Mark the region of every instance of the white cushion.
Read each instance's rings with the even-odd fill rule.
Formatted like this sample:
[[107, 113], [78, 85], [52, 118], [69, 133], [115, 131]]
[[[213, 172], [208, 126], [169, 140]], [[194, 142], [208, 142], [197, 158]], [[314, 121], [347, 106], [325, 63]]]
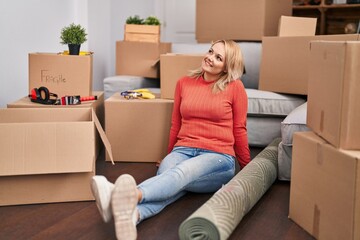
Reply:
[[297, 107], [304, 103], [305, 99], [297, 95], [283, 94], [276, 93], [272, 92], [253, 89], [249, 89], [245, 88], [248, 98], [248, 116], [274, 116], [285, 117], [292, 111]]
[[281, 137], [281, 134], [280, 125], [283, 118], [277, 117], [260, 117], [248, 116], [247, 119], [247, 126], [248, 142], [249, 146], [256, 147], [265, 147], [271, 143], [275, 138], [277, 138]]
[[281, 130], [282, 144], [286, 145], [291, 146], [293, 141], [293, 133], [296, 132], [303, 131], [307, 131], [311, 130], [307, 127], [306, 123], [307, 111], [307, 102], [305, 102], [305, 103], [299, 106], [292, 111], [281, 123]]
[[281, 141], [280, 144], [278, 146], [278, 178], [279, 180], [290, 181], [291, 179], [291, 175], [292, 155], [292, 146], [284, 145]]

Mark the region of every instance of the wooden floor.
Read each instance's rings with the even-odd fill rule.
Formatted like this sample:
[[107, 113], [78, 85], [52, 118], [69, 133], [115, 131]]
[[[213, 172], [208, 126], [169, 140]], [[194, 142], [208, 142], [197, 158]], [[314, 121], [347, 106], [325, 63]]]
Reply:
[[[0, 207], [0, 240], [42, 239], [95, 240], [115, 239], [115, 231], [112, 222], [107, 224], [102, 222], [94, 201], [87, 202], [40, 204], [31, 205]], [[233, 240], [237, 239], [292, 240], [305, 240], [313, 238], [288, 218], [290, 182], [276, 181], [273, 185], [242, 220], [229, 239]], [[212, 196], [209, 194], [188, 194], [165, 209], [158, 215], [143, 222], [138, 225], [138, 240], [150, 240], [154, 239], [169, 240], [178, 239], [178, 228], [181, 223]], [[128, 173], [134, 176], [138, 183], [154, 175], [157, 168], [151, 163], [118, 163], [114, 166], [100, 158], [97, 162], [97, 174], [105, 175], [111, 181], [115, 181], [120, 174]], [[260, 150], [256, 150], [251, 152], [254, 157]]]

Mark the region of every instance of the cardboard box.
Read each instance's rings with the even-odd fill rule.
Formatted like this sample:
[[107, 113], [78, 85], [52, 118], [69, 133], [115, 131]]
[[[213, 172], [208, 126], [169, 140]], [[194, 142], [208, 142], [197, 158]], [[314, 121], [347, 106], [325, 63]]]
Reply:
[[8, 103], [7, 106], [9, 108], [50, 108], [48, 107], [55, 108], [92, 108], [95, 112], [102, 126], [104, 127], [104, 92], [102, 91], [95, 91], [90, 95], [95, 96], [97, 96], [97, 100], [91, 101], [87, 101], [80, 103], [82, 104], [74, 105], [45, 105], [37, 103], [32, 102], [28, 96], [24, 97], [11, 103]]
[[294, 133], [290, 195], [289, 217], [296, 223], [317, 239], [337, 240], [338, 239], [360, 239], [360, 163], [360, 151], [349, 151], [337, 149], [313, 132], [300, 132]]
[[203, 59], [205, 55], [185, 54], [175, 54], [169, 53], [171, 54], [164, 54], [160, 56], [160, 64], [161, 68], [160, 73], [161, 98], [166, 99], [174, 99], [174, 94], [177, 81], [182, 77], [188, 75], [190, 70], [194, 70], [200, 67]]
[[109, 152], [110, 159], [112, 158], [111, 149], [105, 134], [93, 110], [89, 108], [75, 108], [71, 109], [65, 108], [54, 109], [50, 108], [9, 108], [0, 110], [0, 206], [38, 203], [62, 202], [93, 200], [89, 183], [91, 178], [95, 173], [95, 131], [98, 131]]
[[[281, 15], [290, 16], [292, 15], [292, 0], [244, 0], [240, 1], [236, 0], [196, 0], [196, 28], [195, 30], [196, 40], [201, 43], [208, 43], [215, 40], [222, 39], [229, 39], [247, 41], [261, 41], [263, 36], [277, 36], [279, 19]], [[216, 15], [221, 17], [209, 17], [209, 13], [216, 13]]]
[[311, 42], [309, 74], [308, 95], [307, 122], [308, 126], [314, 131], [336, 147], [346, 149], [360, 150], [360, 116], [359, 112], [360, 108], [360, 41], [347, 42], [345, 41], [338, 42], [330, 41], [315, 41]]
[[124, 31], [124, 40], [127, 41], [150, 42], [157, 43], [161, 42], [160, 41], [160, 25], [145, 25], [129, 24], [125, 24]]
[[57, 94], [58, 96], [73, 95], [89, 96], [92, 92], [93, 64], [93, 54], [85, 55], [67, 55], [52, 53], [30, 53], [29, 56], [29, 94], [33, 88], [37, 88], [44, 86], [48, 88], [50, 92]]
[[344, 34], [340, 35], [326, 35], [290, 37], [264, 37], [262, 43], [262, 55], [259, 78], [259, 90], [270, 91], [281, 93], [307, 95], [308, 87], [308, 76], [310, 52], [310, 41], [317, 40], [339, 41], [354, 40], [360, 40], [358, 34]]
[[[105, 100], [105, 118], [106, 134], [113, 149], [113, 156], [115, 161], [128, 162], [155, 162], [161, 160], [166, 156], [170, 131], [173, 100], [157, 99], [139, 99], [125, 100], [120, 94], [116, 94]], [[105, 160], [109, 160], [108, 154]]]
[[[96, 91], [91, 94], [97, 96], [97, 100], [96, 101], [92, 101], [84, 102], [78, 105], [45, 105], [37, 103], [32, 102], [29, 97], [24, 97], [14, 102], [7, 104], [8, 109], [9, 108], [63, 108], [92, 108], [96, 114], [97, 117], [102, 127], [104, 127], [104, 92]], [[103, 145], [99, 134], [96, 131], [96, 158], [98, 157], [102, 149]]]
[[116, 41], [116, 75], [128, 75], [145, 77], [152, 78], [159, 78], [160, 75], [159, 64], [160, 55], [171, 52], [171, 43], [156, 43], [144, 42], [122, 41]]
[[279, 30], [278, 35], [279, 37], [290, 36], [315, 36], [316, 31], [317, 19], [318, 18], [303, 17], [285, 16], [281, 16], [279, 24]]

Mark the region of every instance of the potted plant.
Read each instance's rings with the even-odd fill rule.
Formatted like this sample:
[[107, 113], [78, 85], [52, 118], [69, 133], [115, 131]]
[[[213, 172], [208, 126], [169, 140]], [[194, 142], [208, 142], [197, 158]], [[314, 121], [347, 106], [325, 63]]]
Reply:
[[60, 35], [61, 40], [61, 44], [67, 44], [69, 48], [69, 54], [72, 55], [79, 55], [81, 44], [85, 42], [87, 40], [86, 36], [87, 36], [86, 30], [79, 24], [77, 25], [73, 23], [68, 26], [64, 27], [61, 31], [61, 37]]
[[124, 39], [126, 40], [124, 41], [131, 41], [152, 42], [160, 42], [160, 23], [159, 19], [154, 16], [150, 16], [145, 19], [140, 18], [138, 15], [134, 15], [136, 16], [131, 16], [126, 19]]
[[144, 22], [145, 21], [138, 16], [139, 15], [133, 15], [135, 16], [131, 16], [126, 19], [126, 24], [131, 24], [142, 25]]
[[160, 22], [158, 18], [154, 16], [150, 16], [146, 18], [143, 23], [145, 25], [154, 25], [159, 26], [160, 24]]

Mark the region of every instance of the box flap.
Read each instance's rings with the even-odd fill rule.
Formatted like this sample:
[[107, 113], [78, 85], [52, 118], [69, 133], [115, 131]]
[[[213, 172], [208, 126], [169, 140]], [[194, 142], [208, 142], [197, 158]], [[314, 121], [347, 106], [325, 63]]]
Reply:
[[112, 148], [111, 150], [111, 145], [102, 127], [94, 111], [92, 111], [92, 117], [96, 127], [97, 131], [98, 131], [101, 138], [105, 146], [107, 152], [113, 165], [115, 164], [113, 159]]

